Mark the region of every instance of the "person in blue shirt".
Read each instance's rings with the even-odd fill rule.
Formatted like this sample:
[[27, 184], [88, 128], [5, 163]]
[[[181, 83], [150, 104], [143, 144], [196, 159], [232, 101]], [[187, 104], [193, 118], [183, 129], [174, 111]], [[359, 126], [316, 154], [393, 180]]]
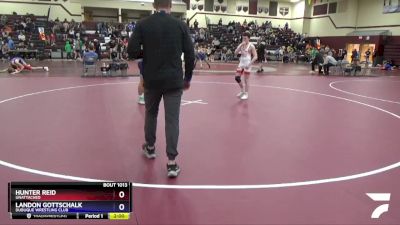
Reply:
[[15, 45], [14, 42], [11, 37], [8, 37], [8, 46], [10, 50], [14, 50], [15, 49]]
[[[98, 54], [95, 52], [95, 48], [93, 44], [90, 44], [89, 49], [89, 51], [84, 53], [83, 58], [84, 65], [95, 65], [96, 62], [98, 58]], [[87, 74], [88, 70], [87, 66], [86, 68], [85, 66], [85, 75]]]
[[[89, 49], [89, 51], [84, 53], [83, 60], [86, 65], [94, 65], [96, 62], [98, 58], [98, 54], [95, 51], [94, 45], [92, 44], [90, 44]], [[93, 59], [95, 60], [92, 60]]]

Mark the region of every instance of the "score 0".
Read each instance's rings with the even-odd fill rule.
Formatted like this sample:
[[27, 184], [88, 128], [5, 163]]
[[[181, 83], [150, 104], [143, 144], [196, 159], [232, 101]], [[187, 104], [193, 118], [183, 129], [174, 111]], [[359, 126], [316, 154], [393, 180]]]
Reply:
[[119, 197], [119, 198], [123, 199], [125, 196], [125, 192], [124, 191], [120, 191], [118, 195]]

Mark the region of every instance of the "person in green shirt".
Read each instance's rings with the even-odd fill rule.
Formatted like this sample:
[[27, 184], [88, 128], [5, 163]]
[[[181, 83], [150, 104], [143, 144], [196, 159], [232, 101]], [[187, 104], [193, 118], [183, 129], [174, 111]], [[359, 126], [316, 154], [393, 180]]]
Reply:
[[318, 50], [314, 47], [312, 47], [311, 54], [311, 60], [314, 60], [318, 52]]
[[65, 51], [67, 54], [67, 59], [72, 59], [72, 47], [68, 40], [67, 39], [65, 46]]

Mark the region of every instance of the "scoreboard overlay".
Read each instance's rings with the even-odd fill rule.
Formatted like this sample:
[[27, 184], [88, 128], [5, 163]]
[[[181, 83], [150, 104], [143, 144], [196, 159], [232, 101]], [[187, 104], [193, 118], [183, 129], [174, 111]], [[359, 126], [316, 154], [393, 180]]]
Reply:
[[12, 182], [8, 184], [8, 211], [12, 219], [96, 219], [125, 220], [129, 219], [132, 212], [132, 187], [130, 182], [56, 182]]

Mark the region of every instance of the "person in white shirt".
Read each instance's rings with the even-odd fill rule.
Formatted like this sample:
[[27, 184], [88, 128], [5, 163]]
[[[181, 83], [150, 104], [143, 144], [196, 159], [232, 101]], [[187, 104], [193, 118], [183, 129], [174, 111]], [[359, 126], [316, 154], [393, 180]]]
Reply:
[[[257, 52], [255, 47], [252, 43], [248, 42], [250, 41], [250, 34], [249, 32], [245, 32], [242, 37], [243, 42], [239, 45], [235, 51], [236, 55], [240, 54], [240, 62], [238, 67], [236, 73], [235, 79], [241, 89], [240, 93], [236, 96], [243, 100], [244, 100], [248, 99], [249, 95], [248, 96], [249, 86], [249, 79], [252, 64], [258, 59]], [[244, 76], [244, 85], [242, 84], [241, 77], [243, 74]]]
[[329, 68], [332, 66], [336, 66], [337, 64], [337, 62], [335, 58], [330, 54], [326, 55], [325, 54], [323, 66], [324, 68], [324, 73], [325, 75], [329, 75]]
[[26, 39], [25, 35], [21, 32], [18, 36], [18, 40], [22, 42], [24, 42]]
[[215, 37], [213, 41], [212, 42], [213, 47], [218, 48], [220, 45], [220, 41]]

